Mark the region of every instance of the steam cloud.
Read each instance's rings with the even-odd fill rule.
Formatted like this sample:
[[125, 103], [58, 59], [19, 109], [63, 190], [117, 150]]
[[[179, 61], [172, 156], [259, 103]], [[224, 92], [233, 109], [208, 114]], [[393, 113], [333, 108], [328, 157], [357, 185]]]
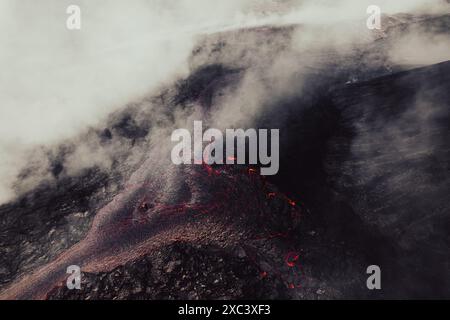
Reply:
[[[356, 32], [350, 32], [346, 24], [330, 35], [317, 42], [316, 31], [341, 22], [365, 20], [367, 6], [374, 3], [364, 0], [318, 1], [188, 0], [118, 1], [59, 0], [31, 1], [0, 0], [0, 41], [3, 45], [0, 51], [0, 178], [0, 204], [10, 200], [16, 195], [11, 186], [16, 180], [18, 172], [33, 159], [33, 167], [40, 168], [37, 180], [48, 177], [46, 154], [40, 146], [51, 148], [68, 139], [77, 136], [80, 132], [105, 121], [107, 115], [132, 101], [136, 101], [156, 91], [159, 87], [187, 74], [189, 70], [188, 61], [198, 35], [243, 27], [271, 24], [281, 25], [299, 23], [307, 25], [306, 31], [294, 38], [291, 53], [268, 57], [272, 60], [266, 71], [252, 70], [247, 73], [235, 97], [223, 99], [214, 120], [218, 128], [230, 125], [245, 126], [261, 109], [264, 100], [265, 84], [260, 78], [276, 79], [278, 84], [274, 94], [290, 94], [297, 89], [289, 85], [291, 77], [299, 75], [306, 64], [314, 64], [314, 60], [306, 60], [293, 72], [291, 66], [296, 53], [311, 47], [318, 49], [332, 45], [336, 50], [343, 50], [367, 31], [356, 28]], [[396, 62], [405, 60], [412, 64], [428, 64], [450, 59], [450, 40], [438, 34], [432, 38], [426, 33], [409, 32], [397, 42], [390, 53], [391, 59]], [[447, 1], [405, 0], [384, 0], [376, 2], [387, 15], [402, 12], [429, 14], [450, 12]], [[67, 160], [68, 172], [75, 175], [78, 169], [93, 163], [109, 166], [109, 158], [120, 146], [112, 146], [109, 150], [97, 152], [96, 141], [79, 142], [78, 150]], [[82, 12], [82, 30], [70, 31], [65, 28], [66, 8], [71, 4], [80, 5]], [[192, 115], [176, 115], [177, 126], [183, 127], [186, 119], [192, 119]], [[431, 47], [426, 55], [416, 48]], [[31, 188], [35, 182], [32, 178], [24, 189]], [[246, 103], [247, 110], [242, 114], [242, 102]], [[160, 136], [162, 132], [153, 132], [154, 138]]]

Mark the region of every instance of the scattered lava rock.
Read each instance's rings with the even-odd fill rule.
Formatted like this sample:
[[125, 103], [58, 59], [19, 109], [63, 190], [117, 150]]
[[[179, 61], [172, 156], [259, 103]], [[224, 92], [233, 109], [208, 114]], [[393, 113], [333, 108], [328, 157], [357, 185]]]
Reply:
[[278, 279], [269, 277], [262, 277], [260, 270], [252, 264], [250, 260], [241, 255], [236, 256], [231, 248], [227, 250], [216, 247], [193, 245], [188, 243], [176, 242], [171, 245], [154, 252], [137, 260], [118, 267], [109, 272], [99, 273], [82, 273], [81, 290], [69, 290], [64, 284], [50, 291], [47, 295], [48, 299], [67, 299], [71, 300], [86, 299], [102, 300], [107, 299], [189, 299], [193, 300], [202, 299], [278, 299], [287, 298], [286, 288]]

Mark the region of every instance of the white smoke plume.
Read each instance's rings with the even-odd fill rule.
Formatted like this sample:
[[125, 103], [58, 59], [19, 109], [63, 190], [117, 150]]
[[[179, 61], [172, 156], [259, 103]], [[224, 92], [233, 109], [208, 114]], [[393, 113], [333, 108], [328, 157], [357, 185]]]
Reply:
[[[366, 7], [374, 1], [347, 0], [337, 1], [203, 0], [132, 0], [128, 1], [112, 0], [56, 0], [30, 1], [0, 0], [0, 109], [0, 204], [15, 197], [11, 187], [19, 171], [31, 158], [45, 166], [39, 155], [30, 151], [41, 145], [50, 147], [77, 135], [81, 131], [100, 123], [112, 112], [151, 93], [159, 87], [185, 75], [188, 71], [188, 61], [194, 46], [197, 35], [244, 27], [268, 24], [288, 24], [297, 23], [319, 25], [328, 25], [339, 21], [364, 20], [367, 16]], [[404, 0], [384, 0], [376, 2], [386, 14], [401, 12], [426, 13], [441, 13], [449, 7], [445, 1]], [[91, 152], [96, 142], [88, 142], [68, 161], [73, 172], [77, 172], [77, 165], [87, 160], [108, 165], [107, 155]], [[82, 29], [77, 31], [66, 30], [66, 9], [71, 3], [81, 7]], [[249, 95], [247, 100], [251, 103], [253, 97], [265, 89], [248, 77], [249, 86], [259, 89]], [[445, 55], [441, 57], [439, 53], [447, 48], [445, 43], [438, 50], [436, 61], [449, 58]], [[403, 46], [401, 45], [391, 54], [404, 58]], [[286, 69], [285, 63], [278, 59], [275, 70]], [[404, 45], [410, 46], [407, 38]]]

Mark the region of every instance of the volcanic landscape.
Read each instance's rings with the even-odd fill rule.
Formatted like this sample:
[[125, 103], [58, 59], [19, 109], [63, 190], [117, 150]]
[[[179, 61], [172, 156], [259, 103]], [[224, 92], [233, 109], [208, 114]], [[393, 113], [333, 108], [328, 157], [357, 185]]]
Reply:
[[[0, 299], [325, 299], [450, 298], [450, 61], [427, 64], [392, 61], [389, 51], [400, 37], [408, 32], [450, 35], [450, 14], [418, 15], [383, 15], [383, 30], [361, 32], [356, 43], [344, 49], [319, 41], [324, 31], [299, 24], [257, 26], [199, 35], [189, 60], [189, 74], [110, 114], [104, 126], [88, 128], [75, 139], [66, 141], [46, 153], [52, 178], [44, 180], [9, 203], [0, 206]], [[170, 160], [170, 134], [174, 128], [189, 127], [195, 119], [215, 128], [280, 128], [280, 170], [276, 176], [260, 176], [258, 166], [240, 165], [173, 165]], [[66, 164], [81, 144], [99, 154], [107, 154], [110, 164], [105, 166], [94, 163], [75, 173], [68, 170]], [[366, 268], [377, 264], [382, 270], [382, 290], [368, 290]], [[68, 290], [66, 268], [77, 264], [82, 270], [81, 290]], [[307, 50], [294, 50], [289, 43], [302, 32], [312, 32], [314, 40]], [[25, 181], [38, 170], [31, 165], [21, 171], [18, 180]]]

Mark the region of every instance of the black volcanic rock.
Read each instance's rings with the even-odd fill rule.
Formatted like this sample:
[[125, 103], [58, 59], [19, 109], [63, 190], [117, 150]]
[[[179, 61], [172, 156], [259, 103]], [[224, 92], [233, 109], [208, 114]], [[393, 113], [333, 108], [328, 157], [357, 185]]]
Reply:
[[248, 258], [237, 256], [233, 251], [209, 246], [197, 246], [186, 243], [174, 243], [155, 252], [150, 256], [146, 256], [105, 273], [94, 274], [82, 273], [82, 279], [81, 290], [69, 290], [64, 284], [48, 293], [48, 299], [74, 299], [78, 300], [93, 299], [131, 299], [135, 300], [146, 299], [201, 299], [280, 299], [288, 297], [285, 286], [276, 278], [263, 277], [260, 272]]
[[[191, 57], [192, 73], [152, 97], [135, 103], [111, 115], [106, 124], [93, 132], [99, 149], [115, 145], [110, 169], [91, 167], [69, 177], [62, 161], [74, 150], [66, 150], [52, 162], [54, 181], [42, 183], [12, 203], [0, 207], [0, 273], [1, 297], [67, 299], [255, 299], [279, 298], [302, 299], [365, 298], [450, 298], [448, 271], [450, 263], [448, 192], [450, 188], [449, 163], [449, 86], [450, 62], [404, 71], [405, 66], [392, 65], [386, 54], [391, 41], [411, 24], [448, 32], [448, 16], [410, 21], [411, 17], [396, 18], [384, 37], [344, 53], [328, 50], [312, 53], [313, 60], [295, 56], [287, 44], [299, 26], [256, 28], [210, 35], [201, 41]], [[228, 89], [233, 95], [247, 74], [262, 75], [274, 56], [281, 53], [299, 61], [319, 62], [292, 76], [290, 83], [299, 90], [290, 95], [272, 91], [273, 78], [265, 78], [268, 99], [251, 121], [256, 128], [281, 128], [280, 171], [276, 177], [260, 178], [256, 168], [244, 166], [165, 166], [163, 145], [150, 140], [155, 129], [169, 132], [176, 120], [175, 113], [189, 111], [198, 106], [205, 117], [213, 115], [218, 91]], [[83, 272], [82, 290], [69, 291], [64, 285], [65, 267], [68, 262], [86, 264], [92, 272]], [[382, 292], [368, 291], [366, 285], [366, 267], [372, 264], [381, 265], [383, 275]], [[87, 133], [72, 144], [93, 138]]]

